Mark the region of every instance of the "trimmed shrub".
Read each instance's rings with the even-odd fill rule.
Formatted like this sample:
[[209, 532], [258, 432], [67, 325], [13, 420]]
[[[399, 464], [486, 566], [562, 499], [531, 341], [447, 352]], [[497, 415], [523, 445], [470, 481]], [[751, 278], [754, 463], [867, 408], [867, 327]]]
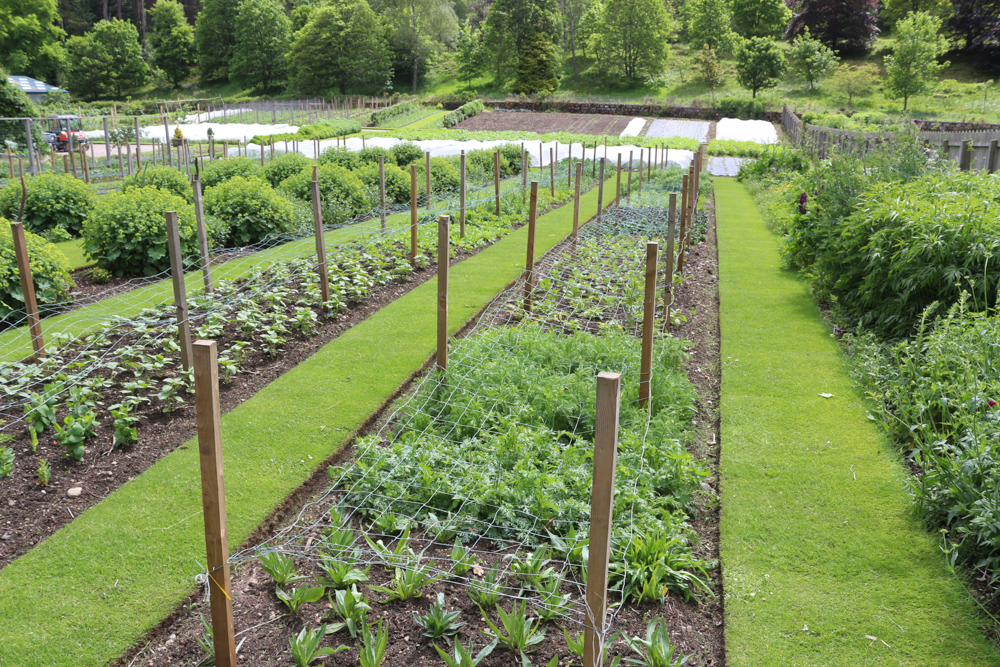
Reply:
[[386, 164], [396, 164], [396, 157], [390, 149], [374, 146], [363, 149], [357, 153], [359, 159], [364, 163], [373, 163], [377, 165], [380, 157], [383, 157]]
[[[26, 231], [25, 235], [34, 286], [39, 309], [43, 312], [68, 301], [73, 282], [70, 276], [68, 263], [64, 255], [53, 245], [35, 234]], [[0, 216], [0, 326], [5, 327], [17, 324], [18, 315], [11, 316], [12, 312], [24, 310], [24, 303], [9, 220]]]
[[[408, 203], [410, 196], [410, 178], [408, 174], [393, 164], [387, 163], [385, 167], [386, 199], [387, 205]], [[379, 170], [377, 164], [364, 164], [353, 172], [365, 185], [369, 193], [369, 199], [375, 206], [379, 206]]]
[[[62, 174], [44, 174], [24, 179], [28, 193], [25, 205], [24, 218], [23, 222], [26, 230], [38, 234], [43, 234], [58, 226], [74, 237], [81, 235], [83, 223], [93, 207], [96, 198], [89, 188], [83, 181]], [[20, 209], [22, 194], [20, 182], [12, 180], [0, 192], [0, 215], [15, 221]]]
[[[324, 223], [328, 225], [340, 224], [372, 210], [372, 204], [365, 187], [361, 180], [349, 170], [336, 164], [326, 164], [319, 167], [318, 171]], [[311, 197], [312, 168], [310, 167], [282, 182], [278, 192], [309, 202]]]
[[377, 110], [371, 114], [371, 121], [372, 125], [377, 126], [383, 124], [391, 119], [401, 115], [408, 114], [420, 108], [420, 102], [415, 101], [404, 102], [382, 109]]
[[415, 162], [421, 160], [424, 156], [424, 151], [414, 143], [406, 141], [398, 143], [391, 148], [391, 151], [395, 157], [395, 161], [400, 168], [406, 167]]
[[[507, 143], [500, 146], [501, 160], [501, 174], [505, 176], [513, 175], [517, 175], [521, 173], [521, 148], [519, 144]], [[507, 166], [503, 163], [506, 159]]]
[[290, 152], [275, 157], [274, 159], [267, 163], [263, 170], [264, 177], [275, 189], [283, 180], [300, 172], [305, 168], [313, 164], [313, 160], [299, 153]]
[[716, 104], [716, 108], [722, 116], [743, 119], [759, 119], [763, 116], [764, 110], [763, 102], [754, 99], [742, 98], [726, 98], [718, 100]]
[[455, 110], [445, 115], [442, 121], [444, 127], [451, 127], [465, 120], [481, 113], [485, 110], [485, 106], [482, 101], [477, 99], [467, 103]]
[[217, 218], [228, 227], [227, 237], [231, 245], [244, 246], [275, 238], [292, 230], [293, 221], [293, 208], [291, 203], [279, 194], [264, 180], [254, 177], [248, 179], [237, 176], [206, 191], [204, 202], [205, 213]]
[[323, 120], [313, 125], [301, 126], [297, 133], [287, 133], [263, 135], [256, 135], [249, 142], [260, 145], [269, 145], [272, 139], [277, 143], [285, 141], [308, 141], [314, 139], [322, 140], [356, 133], [361, 131], [361, 125], [357, 121], [344, 119]]
[[[435, 193], [448, 192], [457, 192], [460, 186], [460, 177], [458, 169], [448, 158], [438, 157], [431, 158], [431, 179], [432, 187]], [[426, 178], [426, 164], [422, 162], [418, 164], [419, 183], [424, 183]]]
[[360, 166], [362, 163], [357, 153], [352, 152], [345, 148], [331, 146], [322, 151], [318, 158], [319, 165], [333, 164], [341, 166], [352, 170]]
[[110, 193], [100, 198], [84, 225], [85, 252], [99, 267], [118, 275], [154, 275], [169, 269], [169, 259], [166, 241], [165, 211], [177, 211], [182, 252], [185, 256], [197, 254], [197, 235], [194, 208], [180, 197], [170, 192], [153, 187], [144, 187], [121, 193]]
[[264, 171], [257, 161], [244, 157], [236, 157], [210, 162], [201, 173], [201, 181], [204, 188], [214, 187], [225, 181], [238, 176], [246, 178], [254, 176], [264, 178]]
[[187, 178], [178, 170], [164, 166], [147, 167], [124, 179], [121, 191], [126, 192], [131, 189], [146, 187], [156, 187], [173, 193], [183, 198], [189, 203], [193, 203], [193, 190]]

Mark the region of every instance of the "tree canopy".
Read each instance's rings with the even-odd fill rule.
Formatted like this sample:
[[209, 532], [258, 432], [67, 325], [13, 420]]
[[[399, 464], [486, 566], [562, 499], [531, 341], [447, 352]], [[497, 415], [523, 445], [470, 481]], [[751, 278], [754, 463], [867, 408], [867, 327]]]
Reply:
[[137, 29], [130, 22], [113, 19], [109, 21], [100, 21], [85, 35], [72, 37], [67, 44], [69, 55], [69, 74], [79, 94], [89, 99], [112, 95], [119, 97], [126, 91], [144, 85], [150, 72], [142, 56]]
[[593, 49], [598, 58], [598, 65], [602, 72], [631, 79], [656, 78], [661, 74], [666, 63], [672, 22], [664, 7], [662, 0], [608, 0], [594, 36]]
[[737, 33], [744, 37], [776, 37], [783, 34], [792, 16], [792, 12], [788, 8], [783, 0], [732, 0], [731, 6], [733, 23]]
[[15, 75], [25, 75], [55, 83], [57, 74], [65, 62], [65, 50], [61, 42], [67, 34], [59, 27], [60, 19], [57, 0], [0, 0], [0, 66]]
[[807, 27], [813, 36], [837, 52], [856, 53], [869, 51], [880, 31], [877, 24], [878, 0], [806, 0], [790, 22], [785, 36], [790, 39], [803, 33]]
[[228, 67], [235, 48], [238, 36], [234, 28], [239, 5], [236, 0], [203, 0], [203, 7], [196, 20], [195, 33], [199, 67], [204, 78], [208, 80], [221, 80], [228, 77]]
[[266, 91], [284, 80], [286, 73], [286, 58], [291, 38], [291, 21], [282, 8], [273, 0], [241, 0], [237, 14], [235, 28], [241, 38], [234, 48], [233, 57], [229, 64], [229, 77], [245, 88]]
[[949, 63], [939, 63], [937, 59], [948, 50], [948, 41], [940, 34], [942, 20], [923, 11], [910, 14], [898, 23], [896, 28], [897, 40], [893, 53], [885, 57], [885, 82], [887, 92], [893, 97], [903, 99], [903, 109], [907, 109], [909, 97], [925, 92], [932, 77]]
[[690, 43], [698, 47], [707, 46], [719, 53], [730, 53], [736, 44], [735, 36], [731, 29], [732, 17], [730, 7], [727, 0], [686, 0], [682, 10], [686, 21], [688, 38]]
[[159, 0], [149, 12], [154, 22], [154, 28], [148, 39], [153, 50], [155, 65], [166, 73], [171, 82], [175, 87], [190, 74], [190, 67], [195, 58], [194, 31], [185, 17], [182, 5], [176, 0]]
[[837, 66], [839, 59], [830, 48], [811, 36], [807, 27], [803, 33], [794, 40], [790, 52], [793, 70], [808, 82], [810, 90], [814, 89], [815, 82], [821, 77]]
[[525, 40], [536, 33], [540, 33], [551, 41], [555, 39], [558, 22], [558, 6], [554, 0], [495, 0], [490, 7], [483, 29], [483, 43], [490, 56], [490, 65], [494, 70], [497, 81], [503, 83], [513, 76], [519, 63]]
[[736, 51], [736, 70], [737, 80], [740, 85], [752, 91], [752, 97], [756, 97], [757, 91], [775, 86], [787, 70], [787, 62], [783, 53], [774, 40], [767, 38], [754, 37], [743, 41]]
[[[34, 117], [38, 115], [37, 110], [26, 95], [19, 87], [12, 84], [7, 80], [8, 73], [0, 67], [0, 117], [16, 118], [21, 117]], [[6, 141], [12, 141], [18, 143], [25, 141], [26, 137], [23, 121], [0, 121], [0, 146]]]

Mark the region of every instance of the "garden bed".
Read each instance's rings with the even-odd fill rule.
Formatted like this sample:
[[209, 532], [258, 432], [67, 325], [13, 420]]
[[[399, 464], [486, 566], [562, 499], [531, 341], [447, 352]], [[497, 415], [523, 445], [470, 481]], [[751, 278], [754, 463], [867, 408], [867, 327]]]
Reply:
[[[713, 472], [704, 482], [708, 489], [717, 488], [718, 443], [719, 347], [717, 283], [718, 269], [713, 225], [709, 227], [707, 242], [697, 245], [689, 256], [684, 283], [677, 288], [674, 307], [688, 318], [678, 334], [691, 341], [690, 357], [683, 365], [689, 380], [698, 388], [697, 412], [692, 421], [694, 436], [688, 450]], [[306, 606], [298, 617], [286, 616], [287, 608], [275, 597], [273, 581], [254, 558], [235, 566], [232, 587], [239, 656], [252, 656], [255, 665], [292, 665], [287, 640], [304, 627], [317, 627], [330, 613], [326, 600]], [[664, 603], [627, 604], [615, 614], [613, 629], [630, 637], [643, 636], [649, 619], [665, 619], [671, 639], [684, 653], [694, 655], [689, 665], [721, 665], [725, 663], [722, 590], [718, 569], [710, 575], [712, 596], [703, 595], [701, 603], [669, 594]], [[386, 665], [441, 665], [441, 659], [413, 621], [439, 593], [444, 594], [448, 610], [461, 612], [460, 620], [469, 622], [458, 631], [458, 640], [479, 650], [485, 642], [482, 630], [488, 627], [468, 594], [468, 583], [454, 577], [428, 584], [419, 598], [383, 605], [375, 602], [386, 596], [368, 591], [374, 609], [369, 620], [381, 620], [390, 633]], [[158, 665], [195, 664], [206, 657], [197, 640], [204, 631], [198, 614], [209, 614], [199, 592], [115, 664], [121, 667], [131, 664]], [[270, 529], [259, 531], [246, 543], [249, 547], [273, 536], [273, 530], [291, 525], [313, 527], [299, 536], [310, 541], [323, 539], [322, 525], [331, 505], [323, 501], [329, 482], [324, 471], [318, 471], [305, 486], [297, 501], [285, 504], [268, 522]], [[718, 559], [718, 505], [709, 493], [699, 499], [697, 517], [691, 523], [699, 538], [695, 555], [707, 561]], [[579, 616], [546, 625], [546, 636], [532, 656], [533, 664], [544, 664], [556, 654], [569, 658], [562, 628], [574, 635], [580, 631]], [[507, 561], [517, 549], [481, 538], [474, 543], [481, 570], [472, 572], [477, 579], [493, 565]], [[407, 543], [425, 558], [448, 562], [451, 547], [434, 542], [426, 531], [412, 533]], [[499, 667], [514, 664], [514, 655], [499, 648], [480, 664], [484, 667]], [[372, 565], [366, 585], [390, 586], [392, 577], [384, 568]], [[357, 665], [357, 650], [351, 650], [325, 659], [325, 665]], [[354, 644], [344, 631], [328, 638], [324, 645]], [[349, 465], [355, 452], [346, 449], [332, 462], [336, 466]], [[578, 586], [567, 580], [559, 591], [578, 600]], [[377, 432], [401, 416], [384, 417], [367, 432]], [[611, 655], [629, 654], [622, 640], [613, 642]], [[549, 258], [560, 256], [572, 249], [568, 241], [550, 252]], [[298, 559], [296, 564], [308, 574], [312, 568], [308, 560]], [[553, 561], [556, 569], [570, 574], [566, 564]], [[508, 598], [500, 607], [510, 612], [512, 604]], [[613, 214], [607, 213], [604, 224], [610, 224]]]
[[633, 117], [608, 115], [503, 111], [486, 111], [455, 125], [453, 129], [466, 130], [507, 131], [530, 131], [539, 133], [562, 132], [574, 134], [595, 135], [617, 137], [624, 131]]

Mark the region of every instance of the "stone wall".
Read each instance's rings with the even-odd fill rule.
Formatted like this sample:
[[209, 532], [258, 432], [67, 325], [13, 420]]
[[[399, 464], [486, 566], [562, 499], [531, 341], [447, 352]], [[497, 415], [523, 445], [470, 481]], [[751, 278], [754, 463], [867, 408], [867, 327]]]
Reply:
[[[530, 111], [553, 111], [567, 113], [590, 114], [710, 120], [718, 120], [723, 117], [718, 110], [712, 108], [677, 106], [667, 106], [651, 104], [636, 104], [558, 101], [548, 102], [540, 102], [525, 100], [486, 100], [485, 104], [488, 109], [496, 109]], [[781, 122], [781, 112], [766, 111], [762, 118], [771, 122]], [[452, 110], [461, 106], [456, 102], [447, 102], [443, 104], [445, 109]]]

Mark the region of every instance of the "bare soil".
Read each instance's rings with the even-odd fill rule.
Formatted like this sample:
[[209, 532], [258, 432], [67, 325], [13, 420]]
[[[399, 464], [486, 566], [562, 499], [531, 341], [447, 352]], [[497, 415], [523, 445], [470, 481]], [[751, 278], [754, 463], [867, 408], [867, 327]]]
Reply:
[[[718, 273], [714, 207], [710, 202], [708, 238], [693, 249], [685, 266], [686, 281], [675, 290], [675, 306], [688, 320], [675, 334], [692, 342], [686, 369], [698, 392], [698, 412], [694, 419], [696, 434], [689, 451], [714, 472], [692, 523], [700, 539], [695, 554], [707, 560], [719, 559], [719, 507], [715, 496], [719, 451], [719, 417], [717, 409], [720, 391]], [[288, 641], [298, 630], [331, 620], [330, 604], [325, 600], [304, 606], [297, 618], [286, 615], [287, 609], [275, 596], [273, 582], [254, 559], [234, 566], [232, 581], [234, 615], [241, 665], [284, 666], [292, 664]], [[666, 620], [672, 640], [683, 653], [692, 655], [689, 665], [718, 667], [725, 664], [722, 575], [717, 569], [710, 573], [713, 596], [685, 602], [681, 597], [669, 596], [664, 604], [625, 605], [617, 612], [612, 629], [628, 636], [644, 636], [646, 624], [655, 617]], [[489, 628], [459, 582], [445, 580], [424, 588], [422, 598], [379, 605], [385, 596], [359, 587], [371, 597], [373, 619], [383, 620], [389, 630], [389, 648], [385, 665], [419, 667], [443, 664], [413, 618], [442, 592], [449, 610], [461, 610], [460, 620], [466, 621], [457, 638], [467, 647], [471, 641], [477, 653], [488, 641], [483, 631]], [[116, 663], [116, 667], [196, 665], [206, 656], [195, 640], [203, 631], [199, 615], [208, 616], [208, 604], [199, 591]], [[303, 508], [318, 519], [326, 504], [308, 505], [322, 497], [329, 484], [324, 466], [245, 543], [244, 548], [256, 545], [296, 519]], [[563, 657], [559, 665], [570, 664], [562, 628], [576, 636], [582, 627], [572, 620], [546, 624], [546, 638], [531, 655], [534, 665], [545, 665], [555, 654]], [[350, 649], [315, 663], [339, 666], [358, 665], [358, 642], [344, 632], [329, 637], [322, 645], [348, 645]], [[480, 664], [484, 667], [511, 667], [521, 661], [499, 648]], [[392, 575], [378, 566], [371, 567], [369, 584], [386, 585]], [[633, 655], [620, 638], [612, 644], [610, 655]], [[450, 548], [439, 545], [426, 555], [447, 561]], [[330, 459], [331, 464], [342, 464], [351, 458], [350, 447]], [[486, 559], [485, 567], [509, 553], [498, 549]], [[300, 561], [295, 564], [307, 574], [317, 571], [309, 562]], [[576, 585], [565, 584], [562, 591], [579, 600]], [[490, 542], [478, 542], [476, 549], [491, 550]], [[373, 423], [366, 432], [378, 431], [382, 423]], [[561, 255], [562, 245], [550, 252], [549, 257]], [[508, 599], [500, 606], [509, 611], [512, 603]], [[497, 624], [497, 615], [491, 611], [490, 620]]]
[[625, 116], [590, 114], [578, 114], [547, 112], [507, 111], [485, 111], [457, 125], [453, 129], [499, 131], [531, 131], [539, 133], [564, 132], [576, 134], [618, 136], [623, 132], [633, 117]]

